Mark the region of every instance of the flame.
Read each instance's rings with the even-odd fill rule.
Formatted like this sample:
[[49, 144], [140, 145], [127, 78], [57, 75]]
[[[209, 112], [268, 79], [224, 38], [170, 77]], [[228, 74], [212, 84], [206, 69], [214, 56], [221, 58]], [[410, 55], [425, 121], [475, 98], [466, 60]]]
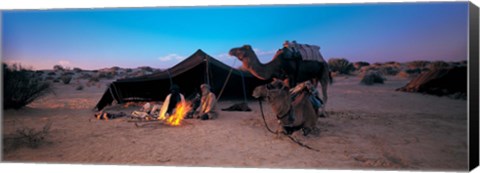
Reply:
[[167, 118], [166, 119], [165, 115], [160, 115], [159, 120], [164, 121], [168, 124], [172, 126], [179, 126], [186, 115], [191, 109], [191, 104], [187, 103], [183, 103], [181, 102], [176, 105], [176, 107], [174, 113]]

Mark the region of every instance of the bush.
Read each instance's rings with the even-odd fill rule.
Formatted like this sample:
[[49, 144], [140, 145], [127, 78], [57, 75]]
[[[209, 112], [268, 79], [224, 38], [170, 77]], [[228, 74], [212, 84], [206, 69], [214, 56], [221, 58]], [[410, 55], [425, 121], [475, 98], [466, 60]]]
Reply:
[[355, 69], [358, 70], [359, 70], [363, 67], [371, 65], [370, 64], [370, 63], [362, 61], [358, 61], [360, 62], [356, 62], [353, 64]]
[[46, 94], [51, 91], [50, 83], [43, 81], [41, 76], [37, 75], [32, 71], [24, 68], [20, 65], [15, 64], [10, 67], [3, 63], [4, 91], [4, 109], [19, 109], [32, 102], [36, 99]]
[[65, 72], [61, 75], [70, 75], [71, 76], [75, 75], [75, 73], [71, 71], [66, 71], [68, 72]]
[[426, 67], [429, 63], [429, 61], [410, 61], [412, 62], [408, 62], [407, 64], [410, 69], [422, 69]]
[[411, 74], [419, 74], [423, 71], [422, 70], [418, 68], [416, 69], [409, 69], [405, 70], [406, 73]]
[[74, 68], [73, 69], [73, 70], [75, 73], [79, 73], [83, 71], [81, 68], [76, 67]]
[[56, 75], [56, 72], [48, 72], [47, 75], [52, 76]]
[[69, 84], [70, 83], [72, 79], [72, 75], [65, 74], [61, 76], [60, 79], [64, 84]]
[[79, 78], [80, 79], [88, 79], [92, 78], [92, 75], [87, 73], [82, 73]]
[[149, 72], [153, 72], [153, 68], [152, 68], [148, 66], [144, 66], [140, 67], [137, 67], [143, 71]]
[[80, 85], [76, 87], [76, 90], [83, 90], [84, 88], [84, 86], [82, 85]]
[[397, 75], [400, 71], [400, 69], [395, 67], [389, 66], [383, 66], [379, 68], [380, 72], [385, 75]]
[[410, 74], [405, 71], [401, 71], [395, 76], [402, 78], [409, 78], [410, 76]]
[[114, 71], [118, 71], [122, 69], [121, 68], [117, 66], [112, 66], [114, 67], [109, 68]]
[[372, 85], [376, 83], [383, 84], [385, 79], [381, 74], [380, 72], [376, 71], [368, 71], [363, 77], [361, 81], [362, 84], [368, 85]]
[[347, 59], [341, 58], [340, 59], [336, 58], [333, 58], [328, 60], [329, 68], [330, 68], [332, 72], [337, 72], [340, 74], [351, 74], [349, 73], [355, 70], [355, 69], [352, 63], [350, 63]]
[[100, 72], [98, 75], [99, 78], [112, 79], [115, 77], [116, 73], [117, 72]]
[[433, 62], [429, 64], [428, 63], [428, 68], [431, 70], [436, 70], [444, 68], [448, 68], [450, 65], [447, 63], [443, 61], [437, 61]]
[[23, 126], [17, 129], [15, 134], [9, 135], [9, 137], [4, 137], [4, 151], [13, 150], [14, 150], [23, 146], [26, 146], [34, 149], [45, 143], [47, 137], [49, 136], [50, 132], [51, 125], [52, 123], [50, 121], [45, 124], [41, 130], [38, 130], [34, 128], [31, 128]]
[[89, 82], [99, 82], [100, 80], [98, 76], [92, 76], [89, 80]]

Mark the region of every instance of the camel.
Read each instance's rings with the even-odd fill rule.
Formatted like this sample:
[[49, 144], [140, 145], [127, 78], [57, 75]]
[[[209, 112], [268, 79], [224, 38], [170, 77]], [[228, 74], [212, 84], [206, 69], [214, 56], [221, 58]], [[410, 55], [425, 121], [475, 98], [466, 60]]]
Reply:
[[[306, 91], [302, 91], [297, 95], [293, 101], [292, 101], [288, 86], [286, 86], [282, 81], [274, 79], [271, 83], [264, 85], [259, 86], [254, 89], [252, 96], [256, 98], [266, 98], [270, 105], [274, 113], [281, 124], [285, 133], [288, 135], [292, 134], [295, 131], [302, 129], [304, 136], [307, 136], [312, 130], [316, 129], [316, 124], [318, 116], [312, 104], [309, 99], [310, 93]], [[291, 126], [285, 126], [285, 124], [288, 124], [288, 117], [290, 113], [294, 114], [295, 119]]]
[[238, 58], [242, 63], [244, 68], [250, 72], [256, 77], [262, 80], [267, 80], [275, 78], [283, 79], [286, 75], [290, 83], [290, 87], [294, 87], [296, 85], [291, 85], [292, 80], [294, 84], [302, 82], [309, 80], [313, 80], [314, 85], [317, 86], [317, 82], [319, 81], [321, 85], [324, 105], [326, 104], [328, 97], [327, 93], [328, 83], [331, 83], [332, 78], [329, 71], [327, 62], [313, 61], [299, 61], [298, 71], [293, 61], [287, 62], [278, 57], [284, 56], [282, 52], [277, 52], [277, 55], [269, 62], [265, 64], [261, 63], [250, 45], [245, 45], [238, 48], [232, 48], [229, 53], [230, 55]]

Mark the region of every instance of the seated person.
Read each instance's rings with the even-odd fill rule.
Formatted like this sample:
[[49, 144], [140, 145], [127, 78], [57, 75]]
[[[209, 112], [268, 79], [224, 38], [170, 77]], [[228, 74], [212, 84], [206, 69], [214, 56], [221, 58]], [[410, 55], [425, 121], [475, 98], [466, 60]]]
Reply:
[[210, 91], [210, 86], [207, 84], [202, 84], [200, 87], [201, 90], [200, 109], [199, 113], [196, 114], [195, 117], [200, 119], [203, 120], [213, 119], [217, 118], [218, 115], [216, 109], [216, 98], [215, 94]]
[[185, 100], [184, 96], [180, 93], [180, 89], [177, 85], [173, 84], [170, 89], [170, 92], [172, 92], [168, 95], [163, 103], [162, 107], [161, 107], [158, 119], [166, 118], [167, 117], [173, 114], [175, 110], [177, 104], [180, 103], [185, 104]]
[[106, 120], [113, 119], [121, 117], [127, 116], [124, 112], [114, 113], [110, 113], [102, 111], [99, 112], [95, 114], [94, 113], [95, 118], [99, 120], [102, 119]]

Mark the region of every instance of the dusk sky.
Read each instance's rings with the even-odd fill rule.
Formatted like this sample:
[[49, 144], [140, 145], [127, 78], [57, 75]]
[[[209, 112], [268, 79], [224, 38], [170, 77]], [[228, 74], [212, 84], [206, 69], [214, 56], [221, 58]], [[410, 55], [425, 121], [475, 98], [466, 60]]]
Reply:
[[[185, 7], [85, 9], [69, 10], [10, 10], [2, 11], [2, 40], [1, 51], [2, 61], [10, 63], [17, 62], [35, 69], [51, 69], [58, 64], [72, 68], [95, 69], [115, 66], [132, 68], [142, 66], [150, 66], [156, 68], [169, 68], [200, 49], [229, 65], [233, 65], [234, 59], [226, 54], [231, 48], [249, 44], [255, 49], [262, 62], [268, 62], [276, 50], [280, 48], [285, 40], [295, 40], [300, 43], [319, 45], [323, 56], [327, 59], [334, 58], [345, 58], [353, 62], [358, 61], [374, 62], [424, 60], [462, 61], [467, 59], [468, 25], [468, 2], [441, 3], [392, 3], [370, 4], [328, 4], [306, 5], [248, 6]], [[242, 63], [237, 61], [235, 67]]]

